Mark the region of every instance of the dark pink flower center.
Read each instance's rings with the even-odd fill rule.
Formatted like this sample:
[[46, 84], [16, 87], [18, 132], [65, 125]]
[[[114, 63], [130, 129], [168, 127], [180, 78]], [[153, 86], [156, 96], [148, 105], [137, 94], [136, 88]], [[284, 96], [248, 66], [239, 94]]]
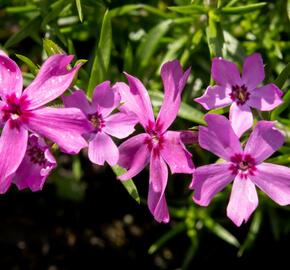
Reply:
[[245, 178], [243, 179], [247, 178], [248, 175], [254, 175], [254, 173], [256, 170], [255, 164], [256, 166], [255, 160], [251, 155], [247, 154], [235, 154], [235, 155], [231, 157], [231, 164], [229, 168], [232, 172], [234, 175], [239, 174], [242, 179]]
[[29, 102], [27, 101], [25, 96], [21, 96], [19, 99], [13, 92], [13, 94], [6, 97], [6, 103], [1, 109], [2, 117], [1, 121], [5, 122], [9, 120], [13, 120], [11, 122], [12, 127], [18, 127], [23, 123], [27, 121], [29, 116], [31, 115], [31, 112], [27, 110], [27, 109]]
[[249, 98], [250, 94], [247, 89], [245, 85], [239, 86], [240, 85], [236, 85], [232, 86], [232, 92], [230, 94], [231, 99], [237, 103], [237, 105], [243, 105]]
[[162, 131], [161, 133], [161, 128], [159, 125], [152, 122], [149, 122], [149, 123], [146, 129], [147, 134], [151, 136], [146, 141], [146, 142], [150, 151], [152, 150], [157, 153], [161, 150], [163, 146], [164, 138]]
[[47, 161], [47, 160], [44, 153], [44, 149], [41, 148], [36, 145], [29, 145], [28, 143], [28, 146], [27, 153], [30, 158], [30, 161], [35, 164], [39, 164], [37, 165], [42, 166], [46, 165]]
[[105, 122], [101, 114], [99, 113], [94, 113], [96, 114], [92, 114], [88, 115], [88, 119], [92, 124], [95, 130], [95, 132], [100, 132], [105, 126]]

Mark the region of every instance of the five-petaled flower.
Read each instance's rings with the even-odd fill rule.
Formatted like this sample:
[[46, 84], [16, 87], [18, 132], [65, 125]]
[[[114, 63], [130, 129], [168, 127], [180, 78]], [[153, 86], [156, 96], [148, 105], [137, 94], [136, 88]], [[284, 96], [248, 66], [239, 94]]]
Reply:
[[193, 200], [200, 205], [207, 206], [210, 202], [215, 194], [222, 190], [225, 186], [234, 180], [227, 210], [228, 217], [238, 226], [247, 221], [258, 205], [258, 199], [255, 185], [268, 195], [270, 198], [280, 205], [285, 205], [290, 204], [290, 168], [284, 166], [263, 162], [277, 150], [284, 143], [284, 136], [274, 127], [275, 123], [268, 121], [259, 121], [250, 136], [243, 150], [238, 138], [231, 126], [230, 121], [225, 117], [221, 115], [210, 114], [205, 117], [209, 127], [200, 127], [199, 132], [199, 143], [201, 147], [215, 154], [227, 162], [202, 166], [197, 168], [194, 172], [191, 187], [194, 191]]
[[38, 191], [42, 189], [46, 179], [49, 175], [51, 171], [56, 167], [56, 161], [51, 152], [50, 147], [46, 144], [45, 139], [34, 133], [29, 135], [27, 147], [25, 155], [20, 165], [16, 171], [14, 175], [12, 175], [13, 179], [13, 184], [14, 182], [20, 191], [25, 188], [29, 188], [33, 191]]
[[243, 67], [243, 73], [240, 77], [240, 72], [235, 64], [227, 60], [220, 58], [214, 58], [212, 64], [212, 76], [218, 85], [208, 87], [203, 96], [195, 99], [195, 101], [201, 104], [206, 110], [224, 107], [231, 104], [229, 116], [232, 126], [235, 132], [239, 137], [247, 130], [253, 126], [253, 117], [250, 107], [252, 107], [262, 111], [269, 111], [280, 105], [282, 102], [282, 92], [275, 84], [271, 83], [261, 87], [256, 88], [265, 78], [262, 58], [260, 54], [255, 53], [245, 59]]
[[117, 83], [116, 86], [120, 93], [124, 104], [124, 109], [135, 113], [146, 132], [135, 136], [122, 143], [119, 148], [120, 154], [119, 165], [129, 170], [118, 179], [125, 180], [135, 176], [150, 162], [150, 176], [149, 181], [148, 204], [150, 211], [158, 222], [169, 222], [169, 215], [165, 195], [165, 189], [167, 184], [168, 174], [167, 163], [170, 168], [172, 173], [192, 173], [195, 168], [191, 159], [191, 155], [186, 149], [180, 138], [180, 132], [167, 130], [176, 117], [181, 101], [181, 94], [188, 78], [190, 70], [189, 68], [184, 74], [178, 61], [167, 62], [163, 65], [161, 71], [161, 75], [165, 90], [164, 100], [156, 121], [155, 120], [149, 96], [147, 91], [141, 82], [136, 78], [126, 73], [129, 84], [129, 86], [124, 83]]
[[0, 140], [0, 193], [4, 193], [10, 185], [12, 180], [11, 175], [16, 171], [23, 159], [26, 151], [29, 131], [34, 132], [58, 144], [63, 151], [70, 153], [77, 153], [88, 144], [81, 135], [90, 128], [90, 124], [79, 109], [44, 107], [44, 105], [60, 96], [70, 85], [76, 72], [80, 66], [79, 65], [69, 70], [66, 68], [74, 56], [61, 55], [61, 54], [49, 57], [42, 66], [38, 74], [32, 83], [22, 92], [23, 82], [22, 75], [20, 70], [16, 63], [2, 52], [0, 55], [0, 98], [0, 122], [3, 127], [2, 134]]
[[114, 87], [112, 88], [109, 81], [106, 81], [96, 86], [93, 94], [92, 103], [90, 104], [84, 92], [81, 90], [75, 92], [71, 95], [62, 97], [64, 103], [66, 107], [75, 107], [81, 109], [91, 123], [92, 131], [88, 132], [85, 136], [88, 140], [89, 144], [88, 147], [88, 156], [91, 162], [99, 165], [103, 165], [106, 160], [111, 166], [116, 165], [119, 158], [119, 152], [117, 147], [110, 137], [110, 135], [117, 138], [122, 139], [134, 132], [134, 127], [138, 121], [136, 117], [133, 113], [120, 112], [111, 114], [120, 104], [121, 98], [119, 94]]

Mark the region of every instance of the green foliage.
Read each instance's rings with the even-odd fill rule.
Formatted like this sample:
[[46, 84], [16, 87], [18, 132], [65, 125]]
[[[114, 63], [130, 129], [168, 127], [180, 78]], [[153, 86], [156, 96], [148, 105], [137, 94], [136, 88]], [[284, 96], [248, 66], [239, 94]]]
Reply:
[[[132, 179], [129, 179], [125, 181], [120, 181], [123, 185], [130, 195], [136, 202], [140, 204], [140, 199], [138, 191]], [[112, 169], [116, 176], [119, 176], [125, 173], [126, 171], [125, 169], [117, 165], [116, 165], [112, 167]]]
[[92, 98], [93, 91], [96, 85], [100, 83], [106, 79], [110, 61], [112, 41], [112, 34], [111, 19], [110, 14], [107, 10], [104, 15], [101, 29], [100, 38], [97, 46], [95, 51], [95, 55], [91, 71], [90, 78], [88, 85], [87, 95]]

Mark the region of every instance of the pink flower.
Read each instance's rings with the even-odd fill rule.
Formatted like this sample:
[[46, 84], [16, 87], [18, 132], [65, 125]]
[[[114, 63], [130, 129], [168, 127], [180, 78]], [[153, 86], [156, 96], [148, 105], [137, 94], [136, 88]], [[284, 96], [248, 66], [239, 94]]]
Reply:
[[84, 92], [80, 90], [75, 92], [70, 96], [64, 96], [63, 101], [66, 107], [75, 107], [81, 109], [91, 123], [92, 131], [86, 135], [89, 141], [88, 154], [90, 161], [101, 166], [106, 160], [111, 166], [116, 165], [119, 158], [119, 152], [117, 147], [111, 138], [110, 135], [117, 138], [122, 139], [134, 132], [134, 127], [137, 122], [136, 116], [133, 113], [129, 114], [121, 112], [112, 114], [110, 113], [119, 106], [121, 99], [120, 95], [116, 91], [115, 89], [110, 87], [110, 81], [106, 81], [96, 86], [93, 95], [92, 104], [89, 103]]
[[50, 151], [49, 146], [45, 143], [44, 139], [36, 134], [31, 134], [28, 139], [28, 143], [25, 155], [20, 165], [16, 171], [13, 177], [13, 181], [17, 186], [20, 191], [25, 188], [29, 188], [33, 191], [41, 190], [47, 177], [50, 173], [56, 166], [56, 161]]
[[280, 105], [283, 102], [281, 98], [282, 94], [281, 90], [274, 84], [268, 84], [262, 87], [256, 87], [265, 79], [263, 62], [260, 54], [256, 53], [245, 59], [244, 63], [242, 76], [240, 76], [240, 72], [235, 64], [222, 58], [214, 58], [212, 64], [212, 76], [218, 85], [208, 87], [203, 96], [195, 99], [195, 101], [201, 104], [207, 110], [224, 107], [231, 104], [229, 116], [233, 128], [235, 132], [239, 137], [253, 125], [253, 118], [250, 107], [252, 107], [262, 111], [269, 111]]
[[126, 73], [129, 84], [129, 88], [125, 83], [119, 83], [115, 86], [120, 90], [125, 109], [135, 113], [146, 132], [135, 136], [122, 143], [119, 148], [120, 154], [119, 165], [129, 170], [118, 179], [125, 180], [135, 176], [150, 162], [150, 171], [148, 201], [148, 205], [151, 212], [158, 222], [169, 222], [169, 215], [165, 195], [165, 189], [167, 184], [168, 174], [167, 164], [170, 168], [172, 173], [193, 173], [194, 167], [191, 158], [191, 154], [187, 151], [180, 137], [180, 132], [172, 131], [166, 131], [175, 119], [181, 103], [181, 94], [185, 85], [190, 72], [189, 68], [184, 74], [178, 61], [172, 61], [162, 65], [161, 74], [165, 90], [165, 95], [164, 100], [156, 121], [155, 120], [149, 96], [147, 91], [141, 82], [136, 78]]
[[21, 72], [16, 63], [4, 54], [0, 54], [0, 98], [0, 122], [3, 127], [2, 134], [0, 140], [0, 193], [5, 193], [11, 182], [11, 175], [16, 171], [23, 159], [26, 152], [28, 137], [28, 131], [32, 131], [57, 143], [63, 151], [70, 153], [76, 153], [88, 144], [81, 135], [90, 128], [89, 123], [80, 110], [74, 109], [43, 107], [46, 104], [61, 95], [70, 85], [76, 72], [80, 66], [77, 66], [70, 70], [65, 69], [74, 56], [59, 55], [55, 55], [48, 58], [41, 68], [37, 76], [34, 80], [22, 93], [23, 81]]
[[229, 203], [227, 209], [227, 216], [238, 226], [247, 221], [258, 205], [258, 199], [255, 184], [273, 200], [280, 205], [286, 205], [290, 203], [290, 168], [283, 166], [262, 162], [269, 157], [283, 144], [284, 138], [282, 134], [274, 126], [274, 122], [266, 121], [259, 121], [250, 136], [243, 151], [238, 138], [234, 132], [228, 119], [221, 115], [210, 114], [205, 117], [209, 127], [200, 127], [199, 134], [199, 143], [202, 148], [212, 152], [226, 161], [222, 163], [202, 166], [196, 169], [193, 174], [193, 180], [190, 187], [195, 190], [193, 200], [200, 205], [207, 206], [210, 202], [216, 193], [220, 192], [228, 184], [234, 180]]

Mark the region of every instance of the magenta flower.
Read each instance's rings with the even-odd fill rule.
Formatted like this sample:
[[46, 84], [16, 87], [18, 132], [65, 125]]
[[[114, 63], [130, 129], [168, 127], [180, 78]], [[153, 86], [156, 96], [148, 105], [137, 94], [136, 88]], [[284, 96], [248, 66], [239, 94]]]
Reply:
[[76, 72], [80, 66], [77, 66], [70, 70], [65, 69], [74, 56], [59, 55], [55, 55], [48, 58], [45, 62], [34, 80], [22, 93], [23, 81], [21, 72], [16, 63], [4, 54], [0, 54], [0, 98], [0, 121], [3, 128], [0, 140], [0, 193], [5, 192], [10, 185], [11, 175], [16, 171], [23, 159], [26, 151], [29, 130], [49, 139], [58, 144], [63, 151], [70, 153], [76, 153], [88, 144], [81, 135], [90, 128], [89, 123], [80, 110], [74, 109], [43, 107], [46, 104], [61, 95], [70, 85]]
[[180, 137], [180, 132], [167, 130], [176, 117], [181, 101], [181, 94], [185, 85], [190, 72], [189, 68], [184, 74], [178, 61], [172, 61], [162, 65], [161, 74], [165, 90], [165, 95], [164, 100], [156, 121], [155, 120], [150, 99], [148, 93], [142, 83], [136, 78], [126, 73], [129, 84], [119, 83], [115, 86], [120, 90], [125, 109], [134, 112], [137, 116], [146, 133], [139, 134], [122, 143], [119, 148], [120, 154], [119, 165], [129, 170], [118, 179], [125, 180], [135, 176], [150, 162], [150, 171], [148, 201], [148, 205], [151, 212], [158, 222], [169, 222], [169, 215], [165, 197], [165, 189], [167, 184], [168, 174], [167, 164], [170, 168], [172, 173], [193, 173], [194, 167], [191, 158], [191, 154], [187, 151]]
[[75, 107], [81, 109], [91, 123], [92, 131], [86, 135], [89, 141], [88, 152], [88, 156], [91, 162], [99, 165], [103, 165], [106, 160], [111, 166], [116, 165], [119, 158], [119, 151], [116, 145], [111, 138], [110, 135], [117, 138], [122, 139], [134, 132], [134, 127], [138, 121], [135, 115], [122, 112], [112, 114], [110, 113], [120, 105], [121, 97], [114, 87], [112, 89], [108, 80], [96, 86], [93, 95], [92, 104], [89, 103], [84, 92], [80, 90], [75, 92], [70, 96], [64, 96], [63, 101], [66, 107]]
[[41, 190], [47, 177], [50, 173], [56, 166], [56, 161], [50, 151], [49, 146], [45, 143], [44, 139], [36, 134], [31, 134], [28, 139], [28, 143], [25, 155], [20, 165], [16, 171], [12, 181], [16, 184], [19, 190], [21, 190], [25, 188], [29, 188], [33, 191]]
[[250, 136], [243, 151], [238, 138], [234, 132], [228, 119], [221, 115], [210, 114], [205, 117], [209, 127], [200, 127], [199, 132], [199, 143], [202, 148], [212, 152], [221, 158], [225, 160], [225, 163], [214, 164], [202, 166], [196, 169], [193, 174], [193, 180], [190, 187], [195, 190], [193, 200], [200, 205], [207, 206], [210, 202], [216, 193], [220, 192], [225, 186], [234, 180], [227, 210], [227, 216], [238, 226], [247, 221], [258, 205], [258, 199], [255, 184], [273, 200], [280, 205], [286, 205], [290, 203], [290, 168], [283, 166], [262, 162], [269, 157], [283, 144], [284, 138], [282, 134], [274, 126], [274, 122], [266, 121], [259, 121]]
[[243, 73], [240, 77], [240, 72], [235, 64], [222, 58], [214, 58], [212, 64], [212, 76], [218, 85], [208, 87], [203, 96], [195, 99], [195, 101], [201, 104], [207, 110], [225, 107], [231, 104], [229, 116], [233, 128], [235, 132], [239, 137], [253, 125], [253, 118], [250, 107], [252, 107], [262, 111], [269, 111], [280, 105], [283, 102], [281, 98], [282, 94], [281, 90], [274, 84], [268, 84], [262, 87], [256, 87], [265, 79], [263, 62], [260, 54], [256, 53], [245, 59], [243, 67]]

